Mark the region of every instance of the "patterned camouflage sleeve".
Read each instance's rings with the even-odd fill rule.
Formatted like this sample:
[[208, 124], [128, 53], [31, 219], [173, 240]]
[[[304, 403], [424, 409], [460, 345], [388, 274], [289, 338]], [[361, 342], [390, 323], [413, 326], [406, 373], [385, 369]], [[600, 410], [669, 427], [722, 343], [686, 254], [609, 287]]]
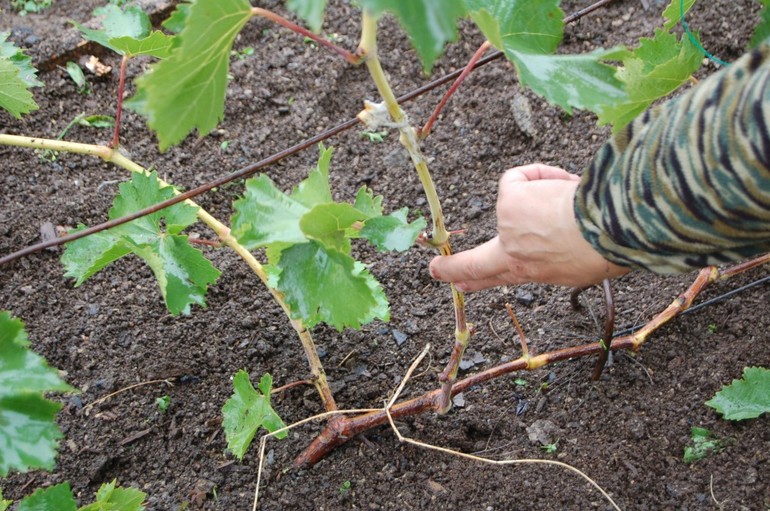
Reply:
[[575, 200], [576, 217], [585, 238], [607, 259], [619, 265], [646, 269], [659, 273], [679, 273], [709, 265], [735, 261], [770, 250], [770, 43], [770, 40], [681, 96], [648, 111], [618, 133], [602, 147], [583, 176]]

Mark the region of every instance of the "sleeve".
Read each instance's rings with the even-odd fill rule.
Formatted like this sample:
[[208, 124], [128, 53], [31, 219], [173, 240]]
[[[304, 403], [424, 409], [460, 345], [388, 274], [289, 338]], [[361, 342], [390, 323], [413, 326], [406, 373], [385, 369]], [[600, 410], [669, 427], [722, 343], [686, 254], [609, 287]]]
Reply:
[[710, 265], [736, 261], [770, 250], [770, 44], [769, 40], [726, 68], [706, 79], [682, 96], [647, 111], [612, 137], [600, 150], [584, 173], [575, 198], [575, 214], [585, 239], [607, 259], [619, 265], [645, 269], [658, 273], [680, 273]]

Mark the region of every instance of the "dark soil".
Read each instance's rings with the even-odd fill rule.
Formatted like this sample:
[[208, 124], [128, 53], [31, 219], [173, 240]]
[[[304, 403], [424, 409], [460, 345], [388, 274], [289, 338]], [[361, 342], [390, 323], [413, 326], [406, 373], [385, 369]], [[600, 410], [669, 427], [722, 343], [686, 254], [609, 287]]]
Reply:
[[[62, 276], [58, 250], [38, 253], [0, 270], [0, 307], [25, 320], [34, 347], [82, 393], [58, 398], [66, 405], [58, 418], [64, 435], [55, 472], [14, 475], [2, 483], [6, 498], [17, 499], [39, 487], [69, 480], [82, 504], [90, 501], [99, 484], [112, 480], [147, 491], [149, 510], [206, 509], [251, 509], [258, 461], [255, 448], [239, 463], [226, 453], [220, 410], [231, 393], [231, 375], [245, 367], [254, 380], [269, 370], [278, 386], [308, 377], [308, 370], [297, 339], [280, 310], [241, 260], [227, 250], [205, 249], [223, 275], [208, 295], [208, 306], [187, 317], [171, 317], [163, 305], [150, 271], [135, 259], [126, 259], [99, 273], [77, 289]], [[499, 459], [545, 458], [569, 463], [591, 475], [625, 510], [768, 509], [770, 502], [770, 431], [767, 417], [740, 423], [726, 422], [703, 403], [749, 365], [770, 366], [770, 288], [766, 283], [679, 319], [657, 332], [637, 355], [619, 354], [597, 384], [589, 381], [593, 360], [576, 360], [499, 379], [464, 394], [464, 404], [445, 415], [425, 414], [398, 422], [404, 435], [452, 449]], [[492, 467], [399, 443], [385, 426], [349, 442], [310, 470], [289, 470], [293, 459], [323, 426], [314, 424], [295, 430], [286, 441], [270, 441], [259, 509], [519, 510], [610, 509], [606, 501], [583, 480], [559, 468], [538, 466]], [[130, 113], [125, 118], [122, 141], [133, 159], [187, 189], [260, 159], [354, 116], [374, 91], [365, 70], [351, 66], [291, 34], [257, 18], [235, 46], [256, 48], [254, 56], [233, 61], [225, 120], [216, 133], [161, 154], [141, 119]], [[452, 101], [425, 146], [451, 228], [469, 230], [455, 245], [468, 248], [493, 236], [497, 178], [508, 167], [540, 160], [579, 173], [608, 134], [588, 113], [569, 116], [519, 88], [511, 66], [499, 60], [475, 72]], [[449, 289], [432, 281], [425, 269], [431, 254], [417, 248], [403, 255], [381, 255], [362, 249], [361, 255], [384, 285], [392, 301], [392, 321], [356, 332], [317, 327], [313, 333], [341, 408], [381, 407], [425, 344], [432, 343], [430, 368], [408, 384], [407, 397], [433, 389], [452, 345], [453, 327]], [[123, 171], [91, 158], [61, 154], [54, 163], [43, 162], [30, 150], [1, 147], [0, 254], [39, 242], [41, 225], [70, 226], [103, 222]], [[466, 358], [477, 362], [464, 375], [518, 356], [520, 349], [503, 305], [512, 302], [536, 353], [598, 339], [604, 312], [599, 288], [583, 293], [584, 312], [570, 310], [568, 288], [530, 285], [469, 295], [467, 312], [477, 331]], [[354, 129], [329, 141], [336, 148], [331, 179], [338, 198], [350, 199], [363, 182], [386, 197], [386, 208], [426, 207], [418, 181], [392, 134], [381, 145], [368, 142]], [[41, 109], [19, 122], [2, 113], [2, 132], [54, 138], [79, 112], [113, 114], [117, 76], [89, 77], [94, 93], [83, 96], [60, 68], [41, 74], [46, 87], [34, 93]], [[79, 41], [68, 20], [88, 21], [95, 1], [58, 0], [45, 14], [18, 17], [3, 0], [0, 25], [42, 65]], [[565, 52], [635, 42], [659, 25], [662, 2], [621, 0], [567, 28]], [[730, 62], [744, 52], [759, 5], [750, 0], [700, 2], [689, 20], [711, 52]], [[644, 323], [688, 286], [694, 275], [667, 278], [637, 273], [615, 282], [619, 329]], [[382, 57], [398, 94], [427, 82], [402, 32], [388, 19], [381, 34]], [[315, 389], [300, 386], [274, 398], [276, 408], [289, 424], [322, 411]], [[693, 426], [705, 427], [729, 441], [728, 448], [692, 465], [684, 464], [682, 456]], [[345, 2], [332, 2], [325, 30], [353, 49], [359, 38], [356, 11]], [[266, 170], [284, 189], [301, 180], [318, 155], [310, 149]], [[435, 68], [436, 77], [464, 65], [482, 38], [467, 25], [460, 43], [452, 44]], [[241, 183], [200, 197], [199, 204], [226, 221]], [[700, 300], [713, 297], [770, 273], [767, 268], [712, 286]], [[425, 120], [442, 92], [432, 92], [407, 106], [412, 119]], [[534, 424], [551, 427], [556, 453], [549, 453], [527, 437]], [[108, 132], [75, 126], [66, 139], [100, 144], [110, 139]], [[173, 388], [159, 382], [124, 392], [88, 410], [83, 406], [123, 387], [159, 379], [175, 379]], [[521, 94], [532, 108], [531, 127], [514, 119], [511, 104]], [[161, 414], [154, 399], [169, 394], [169, 411]], [[564, 3], [568, 14], [591, 3], [575, 0]], [[128, 67], [132, 79], [148, 62], [138, 60]], [[104, 53], [104, 63], [117, 67], [119, 59]], [[194, 228], [204, 238], [214, 238], [202, 225]], [[284, 12], [275, 1], [263, 5]], [[710, 63], [699, 74], [715, 70]]]

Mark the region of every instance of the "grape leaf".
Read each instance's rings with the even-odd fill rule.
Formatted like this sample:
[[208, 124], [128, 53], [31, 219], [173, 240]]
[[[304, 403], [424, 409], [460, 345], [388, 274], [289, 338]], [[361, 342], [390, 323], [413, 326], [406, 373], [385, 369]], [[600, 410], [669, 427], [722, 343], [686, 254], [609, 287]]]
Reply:
[[749, 48], [755, 47], [765, 40], [770, 36], [770, 0], [758, 0], [763, 6], [760, 16], [760, 23], [755, 27], [753, 35], [749, 43]]
[[136, 40], [144, 39], [150, 34], [151, 24], [149, 17], [138, 6], [129, 6], [124, 10], [112, 3], [93, 10], [93, 16], [101, 18], [102, 29], [90, 29], [77, 22], [73, 22], [85, 39], [93, 41], [118, 53], [123, 54], [125, 53], [111, 43], [113, 39], [130, 38]]
[[162, 26], [168, 30], [176, 34], [180, 33], [184, 29], [191, 5], [191, 4], [184, 0], [177, 4], [176, 8], [168, 18], [162, 22]]
[[702, 56], [696, 47], [685, 37], [679, 42], [674, 34], [658, 29], [654, 38], [642, 38], [639, 47], [623, 58], [623, 67], [618, 70], [618, 78], [624, 83], [628, 96], [627, 101], [606, 108], [599, 114], [599, 124], [612, 123], [614, 132], [627, 124], [652, 104], [655, 100], [671, 93], [684, 83], [700, 65]]
[[756, 418], [765, 413], [770, 412], [770, 369], [758, 367], [746, 367], [743, 374], [743, 378], [734, 380], [731, 384], [722, 388], [711, 400], [707, 401], [706, 405], [715, 409], [727, 420], [740, 420]]
[[682, 18], [682, 15], [687, 13], [692, 7], [695, 4], [696, 0], [684, 0], [684, 14], [682, 11], [682, 0], [671, 0], [668, 6], [663, 10], [662, 16], [667, 20], [664, 24], [665, 29], [669, 30], [679, 23]]
[[373, 218], [367, 221], [364, 227], [361, 231], [361, 236], [367, 239], [381, 251], [387, 251], [391, 250], [400, 251], [404, 251], [410, 248], [414, 243], [417, 237], [426, 227], [428, 222], [423, 218], [419, 218], [410, 224], [407, 220], [408, 208], [405, 207], [387, 216], [382, 216]]
[[307, 22], [312, 31], [317, 33], [320, 32], [326, 6], [326, 0], [287, 0], [287, 8], [293, 11]]
[[109, 41], [110, 47], [119, 53], [131, 57], [142, 55], [149, 55], [158, 58], [167, 58], [170, 54], [172, 48], [174, 44], [174, 38], [159, 31], [154, 31], [146, 37], [137, 39], [133, 37], [127, 36], [112, 38]]
[[305, 236], [309, 239], [317, 241], [329, 248], [348, 255], [351, 250], [351, 246], [347, 231], [354, 223], [366, 219], [365, 215], [349, 204], [329, 203], [331, 204], [319, 204], [305, 214], [300, 220], [300, 227]]
[[288, 243], [302, 243], [307, 241], [299, 223], [301, 219], [309, 210], [318, 205], [334, 203], [329, 184], [329, 167], [333, 149], [319, 145], [319, 159], [315, 169], [310, 172], [307, 178], [295, 186], [290, 196], [286, 195], [277, 188], [269, 177], [262, 175], [246, 181], [246, 192], [243, 198], [235, 201], [234, 206], [236, 212], [231, 219], [233, 233], [242, 245], [251, 249], [277, 242]]
[[377, 15], [387, 11], [395, 14], [409, 37], [421, 60], [426, 73], [430, 71], [434, 62], [442, 52], [447, 42], [457, 40], [457, 19], [465, 16], [466, 10], [463, 0], [359, 0], [361, 7], [368, 10]]
[[386, 302], [377, 282], [361, 263], [357, 264], [351, 256], [329, 249], [318, 243], [310, 242], [292, 246], [282, 251], [277, 266], [280, 270], [276, 287], [285, 294], [285, 298], [294, 319], [302, 318], [308, 327], [312, 327], [321, 322], [326, 323], [340, 331], [346, 327], [357, 328], [377, 318], [385, 321], [389, 320]]
[[[248, 374], [245, 370], [239, 370], [233, 378], [234, 393], [222, 408], [223, 426], [228, 444], [228, 449], [241, 460], [250, 445], [258, 429], [262, 427], [271, 432], [284, 428], [285, 424], [271, 406], [270, 401], [270, 396], [272, 385], [272, 376], [268, 373], [263, 375], [258, 386], [259, 392], [252, 386]], [[286, 431], [276, 434], [277, 438], [281, 439], [287, 436]]]
[[370, 218], [383, 215], [383, 208], [382, 204], [383, 200], [383, 196], [376, 196], [375, 198], [373, 191], [364, 185], [358, 190], [353, 207], [365, 214], [367, 218]]
[[333, 202], [329, 181], [329, 171], [330, 163], [333, 152], [333, 148], [325, 148], [323, 144], [319, 144], [319, 159], [315, 169], [310, 172], [307, 178], [298, 184], [293, 190], [290, 197], [307, 208], [311, 208], [320, 204]]
[[112, 482], [102, 484], [96, 494], [96, 501], [89, 505], [81, 507], [78, 511], [142, 511], [145, 509], [142, 505], [146, 497], [146, 494], [134, 488], [123, 488], [117, 487], [117, 483], [114, 479]]
[[575, 55], [552, 55], [563, 37], [563, 13], [558, 7], [558, 0], [535, 2], [527, 0], [465, 0], [473, 19], [490, 42], [505, 53], [506, 57], [514, 64], [522, 84], [529, 87], [552, 103], [569, 112], [574, 108], [586, 109], [599, 113], [610, 104], [619, 103], [627, 99], [621, 83], [615, 76], [616, 69], [602, 62], [616, 57], [618, 50], [598, 50], [591, 53]]
[[36, 491], [22, 500], [17, 511], [76, 511], [77, 506], [68, 481], [60, 484], [46, 488], [41, 488]]
[[5, 58], [10, 60], [19, 71], [19, 78], [29, 87], [41, 87], [45, 85], [36, 78], [37, 71], [33, 66], [31, 57], [27, 56], [23, 51], [11, 42], [7, 40], [11, 32], [0, 32], [0, 60]]
[[149, 71], [137, 79], [136, 83], [140, 93], [144, 98], [142, 113], [147, 116], [148, 124], [157, 134], [161, 152], [184, 139], [191, 131], [196, 130], [202, 136], [212, 131], [224, 116], [224, 104], [230, 60], [230, 53], [234, 39], [253, 14], [248, 0], [199, 0], [191, 5], [184, 28], [177, 36], [179, 42], [169, 57], [154, 64]]
[[[75, 277], [77, 287], [91, 276], [112, 262], [130, 253], [134, 253], [144, 260], [154, 272], [167, 307], [172, 314], [189, 314], [191, 304], [197, 304], [205, 307], [205, 295], [209, 285], [216, 281], [220, 273], [202, 253], [190, 245], [186, 236], [178, 234], [185, 228], [196, 221], [197, 208], [181, 203], [114, 228], [75, 241], [67, 244], [62, 259], [68, 277]], [[109, 214], [110, 219], [118, 218], [170, 198], [174, 195], [173, 189], [167, 186], [162, 188], [154, 171], [150, 175], [134, 174], [131, 181], [120, 185], [120, 193], [115, 199]]]
[[18, 119], [23, 115], [38, 109], [38, 105], [35, 102], [32, 95], [28, 90], [28, 86], [21, 77], [19, 70], [10, 59], [4, 58], [0, 58], [0, 108], [5, 110]]
[[234, 202], [235, 213], [231, 220], [233, 234], [243, 246], [249, 249], [265, 246], [271, 243], [279, 242], [290, 243], [304, 243], [306, 239], [299, 226], [299, 222], [303, 215], [308, 211], [307, 207], [281, 192], [267, 175], [261, 175], [246, 181], [246, 192], [243, 198], [239, 199]]
[[48, 367], [44, 359], [28, 349], [29, 342], [21, 321], [11, 317], [9, 312], [0, 312], [0, 476], [5, 477], [12, 470], [25, 471], [31, 468], [53, 469], [56, 450], [61, 434], [55, 422], [55, 415], [62, 406], [44, 398], [43, 392], [74, 390], [60, 379], [56, 370]]
[[563, 37], [563, 12], [558, 6], [560, 0], [546, 0], [534, 2], [529, 0], [464, 0], [473, 20], [496, 48], [532, 54], [549, 54], [555, 51]]

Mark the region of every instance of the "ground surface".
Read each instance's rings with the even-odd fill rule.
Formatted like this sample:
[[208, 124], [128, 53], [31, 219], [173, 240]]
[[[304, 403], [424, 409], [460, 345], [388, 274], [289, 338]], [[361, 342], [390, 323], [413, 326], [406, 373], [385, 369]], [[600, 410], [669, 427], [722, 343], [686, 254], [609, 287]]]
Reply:
[[[255, 378], [269, 370], [279, 386], [306, 377], [307, 369], [298, 341], [279, 309], [241, 261], [225, 250], [206, 249], [223, 274], [208, 296], [209, 308], [178, 319], [167, 314], [148, 269], [130, 258], [100, 273], [79, 288], [63, 278], [57, 252], [38, 253], [0, 270], [0, 306], [26, 321], [33, 345], [83, 393], [67, 398], [59, 420], [65, 436], [55, 472], [15, 475], [2, 484], [6, 497], [18, 498], [41, 486], [69, 480], [82, 502], [88, 502], [101, 483], [115, 479], [148, 492], [148, 509], [251, 509], [258, 460], [252, 451], [239, 463], [226, 453], [219, 412], [231, 392], [230, 376], [243, 367]], [[625, 510], [767, 509], [770, 505], [770, 430], [767, 417], [738, 424], [726, 422], [702, 403], [749, 365], [770, 366], [770, 288], [766, 284], [687, 316], [660, 330], [636, 356], [620, 354], [598, 383], [588, 382], [592, 360], [568, 361], [535, 372], [502, 378], [465, 394], [464, 405], [443, 416], [428, 414], [399, 421], [403, 433], [430, 443], [500, 459], [543, 458], [566, 462], [590, 474]], [[609, 509], [607, 503], [581, 479], [556, 467], [491, 467], [397, 443], [388, 427], [369, 431], [366, 442], [354, 439], [310, 470], [286, 470], [321, 426], [309, 425], [269, 445], [260, 509], [521, 510]], [[255, 55], [233, 63], [226, 118], [217, 134], [161, 154], [139, 118], [129, 113], [124, 124], [123, 143], [135, 162], [155, 167], [167, 181], [189, 188], [258, 160], [353, 116], [374, 93], [364, 69], [353, 68], [266, 21], [254, 20], [235, 47], [255, 47]], [[451, 103], [426, 146], [451, 228], [468, 228], [457, 248], [471, 247], [493, 235], [496, 183], [502, 169], [539, 160], [579, 172], [607, 135], [588, 114], [566, 116], [529, 93], [523, 94], [532, 110], [531, 125], [514, 119], [511, 103], [521, 93], [511, 67], [499, 60], [475, 72]], [[417, 248], [403, 255], [361, 254], [384, 284], [393, 304], [392, 322], [342, 334], [321, 326], [313, 332], [341, 408], [380, 407], [426, 342], [434, 345], [430, 370], [410, 382], [408, 396], [433, 388], [449, 353], [453, 327], [448, 289], [431, 281], [425, 268], [430, 254]], [[103, 222], [123, 171], [88, 158], [63, 154], [48, 164], [26, 149], [0, 148], [0, 254], [40, 241], [40, 225], [70, 226]], [[532, 285], [470, 295], [467, 310], [478, 331], [466, 358], [476, 362], [464, 375], [518, 356], [519, 349], [502, 304], [512, 302], [536, 352], [542, 352], [598, 338], [603, 311], [598, 288], [583, 294], [584, 312], [570, 310], [567, 289]], [[392, 135], [379, 145], [368, 142], [354, 129], [334, 139], [333, 188], [340, 198], [350, 198], [363, 182], [386, 197], [386, 208], [425, 207], [418, 181]], [[62, 70], [49, 64], [35, 97], [42, 108], [19, 122], [2, 113], [2, 132], [54, 138], [80, 112], [113, 114], [117, 76], [89, 77], [95, 92], [81, 96]], [[59, 0], [46, 14], [17, 17], [3, 0], [0, 25], [42, 65], [78, 41], [68, 19], [87, 22], [96, 3]], [[659, 24], [660, 2], [621, 0], [567, 29], [565, 52], [637, 41]], [[757, 4], [749, 0], [702, 2], [690, 19], [711, 51], [729, 62], [741, 55], [756, 19]], [[638, 273], [615, 282], [619, 329], [643, 323], [686, 288], [693, 275], [667, 279]], [[389, 20], [381, 37], [383, 61], [399, 94], [427, 82], [402, 33]], [[681, 460], [692, 426], [706, 427], [731, 442], [725, 450], [691, 466]], [[275, 398], [276, 409], [289, 423], [321, 411], [314, 389], [300, 387]], [[335, 0], [325, 30], [353, 49], [359, 36], [354, 8]], [[281, 186], [288, 189], [314, 164], [315, 150], [308, 150], [266, 171]], [[434, 70], [437, 77], [464, 64], [482, 39], [467, 26], [461, 42], [451, 46]], [[200, 204], [225, 221], [241, 184], [201, 197]], [[84, 405], [131, 384], [174, 377], [176, 386], [148, 385], [119, 395], [86, 411]], [[76, 126], [65, 139], [96, 143], [108, 141], [108, 132]], [[764, 268], [709, 289], [706, 299], [770, 273]], [[413, 119], [424, 120], [440, 96], [432, 92], [407, 107]], [[545, 423], [557, 452], [547, 454], [527, 433]], [[160, 413], [154, 399], [169, 394], [169, 411]], [[564, 3], [568, 14], [590, 3], [576, 0]], [[135, 61], [128, 70], [131, 79], [147, 64]], [[116, 66], [119, 60], [105, 53], [104, 63]], [[202, 225], [194, 227], [204, 238], [213, 237]], [[283, 12], [273, 1], [264, 6]]]

